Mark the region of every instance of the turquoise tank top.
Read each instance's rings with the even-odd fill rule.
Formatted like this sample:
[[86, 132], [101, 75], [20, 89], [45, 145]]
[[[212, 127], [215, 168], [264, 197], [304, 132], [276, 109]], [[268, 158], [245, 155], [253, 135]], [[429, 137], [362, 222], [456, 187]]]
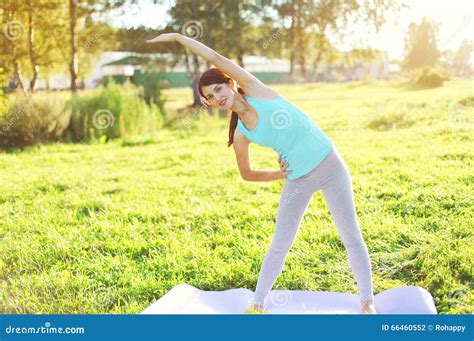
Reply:
[[249, 104], [255, 109], [258, 115], [258, 122], [256, 128], [252, 130], [247, 130], [239, 118], [238, 121], [238, 127], [243, 134], [251, 141], [265, 147], [270, 147], [279, 155], [281, 159], [286, 160], [289, 165], [288, 170], [293, 171], [286, 177], [292, 181], [308, 173], [320, 164], [323, 159], [328, 155], [334, 145], [332, 140], [316, 125], [308, 115], [290, 103], [284, 98], [281, 95], [274, 99], [260, 99], [249, 97], [244, 95]]

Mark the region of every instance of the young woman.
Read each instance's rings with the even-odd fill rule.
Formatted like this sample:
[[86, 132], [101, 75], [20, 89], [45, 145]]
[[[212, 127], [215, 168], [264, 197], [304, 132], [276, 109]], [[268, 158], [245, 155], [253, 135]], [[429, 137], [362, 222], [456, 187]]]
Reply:
[[[369, 255], [356, 217], [351, 176], [342, 158], [330, 138], [304, 113], [240, 66], [208, 47], [195, 40], [177, 33], [167, 33], [147, 41], [151, 43], [166, 42], [177, 42], [216, 66], [202, 74], [199, 81], [199, 89], [203, 103], [221, 110], [231, 111], [228, 146], [233, 145], [240, 174], [245, 181], [265, 181], [285, 179], [278, 210], [274, 235], [271, 244], [262, 264], [255, 292], [250, 308], [259, 312], [264, 312], [271, 289], [282, 270], [288, 253], [294, 242], [302, 218], [314, 193], [321, 189], [339, 234], [348, 253], [349, 263], [357, 281], [361, 302], [361, 312], [365, 314], [375, 314], [371, 265]], [[273, 148], [279, 155], [280, 170], [276, 171], [252, 170], [249, 156], [249, 146], [251, 142]]]

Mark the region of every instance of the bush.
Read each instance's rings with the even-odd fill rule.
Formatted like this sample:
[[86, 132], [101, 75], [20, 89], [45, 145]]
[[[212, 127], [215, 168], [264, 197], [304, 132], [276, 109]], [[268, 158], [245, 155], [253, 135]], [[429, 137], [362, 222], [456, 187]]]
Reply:
[[156, 104], [160, 110], [164, 117], [166, 115], [164, 107], [165, 101], [162, 95], [161, 90], [164, 86], [164, 81], [159, 73], [154, 73], [143, 79], [145, 80], [143, 82], [144, 94], [144, 99], [148, 105]]
[[35, 144], [42, 141], [60, 139], [69, 122], [70, 113], [64, 109], [64, 100], [59, 96], [34, 96], [26, 97], [17, 93], [17, 95], [11, 95], [10, 101], [8, 99], [2, 113], [0, 113], [0, 147], [5, 148], [22, 147]]
[[97, 139], [105, 137], [109, 139], [121, 137], [125, 139], [137, 136], [142, 136], [151, 135], [157, 131], [162, 127], [163, 121], [162, 115], [159, 109], [155, 104], [147, 105], [143, 98], [143, 90], [127, 82], [122, 86], [111, 81], [87, 95], [79, 95], [69, 101], [68, 106], [71, 110], [71, 121], [68, 130], [68, 135], [72, 140], [77, 141]]
[[458, 102], [461, 106], [470, 107], [474, 107], [474, 96], [468, 96], [458, 101]]
[[417, 72], [415, 76], [414, 83], [418, 86], [424, 88], [431, 88], [443, 86], [444, 80], [448, 80], [447, 79], [446, 75], [439, 71], [430, 67], [424, 67]]
[[402, 128], [407, 128], [411, 126], [415, 123], [415, 119], [409, 117], [408, 110], [408, 106], [395, 106], [385, 105], [380, 109], [379, 109], [366, 121], [365, 128], [367, 128], [378, 131], [383, 131], [394, 130]]

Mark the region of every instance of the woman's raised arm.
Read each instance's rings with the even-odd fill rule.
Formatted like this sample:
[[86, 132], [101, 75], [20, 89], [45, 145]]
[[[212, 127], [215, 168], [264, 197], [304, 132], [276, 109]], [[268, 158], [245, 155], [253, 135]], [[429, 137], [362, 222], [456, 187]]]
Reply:
[[237, 81], [239, 85], [245, 88], [255, 85], [264, 85], [257, 78], [240, 66], [227, 58], [221, 55], [212, 49], [201, 43], [193, 39], [177, 33], [166, 33], [147, 41], [148, 43], [169, 42], [178, 42], [196, 54], [200, 56], [214, 65], [219, 69]]

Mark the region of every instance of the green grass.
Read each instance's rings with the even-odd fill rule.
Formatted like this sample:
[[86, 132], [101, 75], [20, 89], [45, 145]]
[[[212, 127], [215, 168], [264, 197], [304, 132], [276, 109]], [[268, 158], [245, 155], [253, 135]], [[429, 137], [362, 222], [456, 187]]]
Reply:
[[[243, 181], [239, 176], [232, 148], [226, 148], [228, 120], [209, 117], [190, 124], [191, 129], [163, 130], [155, 140], [98, 144], [49, 144], [0, 154], [0, 313], [138, 313], [179, 283], [187, 283], [205, 290], [224, 290], [239, 287], [255, 290], [260, 266], [271, 240], [278, 203], [283, 181], [255, 183]], [[334, 141], [352, 173], [357, 213], [372, 261], [375, 294], [394, 287], [416, 285], [430, 290], [440, 314], [472, 313], [473, 295], [473, 151], [472, 82], [450, 81], [441, 88], [426, 90], [410, 90], [402, 84], [386, 83], [289, 86], [274, 86], [277, 91], [309, 114]], [[347, 255], [320, 191], [313, 198], [301, 224], [299, 234], [273, 289], [336, 291], [358, 294], [357, 287], [347, 260]], [[252, 166], [259, 169], [278, 169], [276, 155], [269, 149], [251, 145]], [[191, 94], [188, 89], [166, 90], [168, 110], [172, 113], [189, 102]]]

